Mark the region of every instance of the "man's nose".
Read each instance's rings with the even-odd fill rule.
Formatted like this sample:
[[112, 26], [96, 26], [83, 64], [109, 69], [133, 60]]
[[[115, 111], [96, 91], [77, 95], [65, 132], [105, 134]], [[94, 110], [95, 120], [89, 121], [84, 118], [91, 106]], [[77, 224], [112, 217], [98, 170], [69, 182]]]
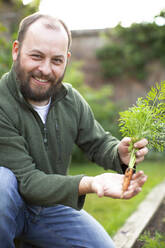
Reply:
[[50, 62], [47, 60], [44, 61], [43, 60], [39, 67], [39, 69], [42, 73], [43, 75], [47, 75], [51, 74], [51, 70], [52, 71]]

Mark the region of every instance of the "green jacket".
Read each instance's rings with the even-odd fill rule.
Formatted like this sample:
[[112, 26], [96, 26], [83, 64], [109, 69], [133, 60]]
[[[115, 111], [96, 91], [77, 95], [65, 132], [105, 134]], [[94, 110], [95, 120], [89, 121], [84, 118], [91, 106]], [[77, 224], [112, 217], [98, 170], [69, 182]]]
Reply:
[[30, 105], [25, 100], [19, 90], [18, 83], [13, 68], [9, 73], [5, 74], [0, 81], [0, 164], [12, 170], [17, 177], [20, 193], [26, 202], [30, 204], [44, 206], [51, 206], [57, 204], [67, 205], [80, 210], [83, 206], [85, 196], [78, 197], [78, 186], [83, 175], [71, 176], [67, 174], [72, 152], [73, 145], [76, 144], [86, 153], [90, 160], [102, 166], [106, 169], [112, 169], [121, 173], [122, 171], [117, 151], [117, 145], [119, 141], [104, 130], [94, 118], [93, 114], [88, 104], [78, 92], [69, 84], [63, 84], [60, 92], [52, 100], [45, 126], [42, 122], [39, 116]]

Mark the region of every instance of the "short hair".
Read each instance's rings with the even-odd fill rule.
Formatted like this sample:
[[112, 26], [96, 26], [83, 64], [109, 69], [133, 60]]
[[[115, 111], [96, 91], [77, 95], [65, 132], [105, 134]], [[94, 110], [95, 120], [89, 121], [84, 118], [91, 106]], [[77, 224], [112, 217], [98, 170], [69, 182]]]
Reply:
[[68, 50], [70, 49], [72, 40], [71, 33], [67, 26], [66, 25], [61, 19], [54, 17], [50, 15], [44, 14], [42, 14], [38, 12], [35, 13], [24, 18], [20, 23], [18, 31], [18, 38], [17, 38], [20, 44], [21, 45], [25, 37], [27, 31], [31, 24], [32, 24], [37, 21], [37, 20], [42, 18], [43, 19], [49, 20], [52, 22], [46, 26], [53, 29], [55, 26], [54, 27], [53, 22], [56, 23], [60, 23], [62, 25], [66, 32], [68, 37]]

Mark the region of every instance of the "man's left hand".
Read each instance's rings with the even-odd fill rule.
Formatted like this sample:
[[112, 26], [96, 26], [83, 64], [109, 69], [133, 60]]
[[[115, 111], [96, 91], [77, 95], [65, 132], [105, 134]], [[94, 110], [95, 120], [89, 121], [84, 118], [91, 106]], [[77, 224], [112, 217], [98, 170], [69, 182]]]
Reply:
[[[129, 148], [128, 150], [131, 140], [131, 138], [125, 137], [120, 142], [118, 146], [118, 151], [121, 161], [126, 165], [128, 165], [130, 160], [130, 155]], [[144, 160], [144, 156], [148, 153], [148, 148], [146, 147], [148, 143], [147, 139], [143, 139], [135, 143], [134, 146], [134, 147], [139, 150], [136, 153], [136, 165]]]

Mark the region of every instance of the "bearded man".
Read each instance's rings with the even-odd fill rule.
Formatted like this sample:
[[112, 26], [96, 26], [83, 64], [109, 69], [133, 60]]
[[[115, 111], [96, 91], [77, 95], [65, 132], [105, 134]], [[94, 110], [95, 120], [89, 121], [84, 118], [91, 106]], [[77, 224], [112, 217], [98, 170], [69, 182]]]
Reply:
[[[71, 34], [64, 22], [56, 18], [38, 13], [34, 13], [21, 21], [18, 33], [18, 38], [13, 44], [12, 54], [13, 58], [13, 65], [10, 71], [1, 78], [0, 85], [0, 192], [1, 197], [0, 206], [0, 244], [3, 244], [3, 248], [14, 248], [14, 238], [20, 239], [23, 247], [64, 248], [78, 247], [95, 248], [114, 248], [113, 241], [99, 223], [82, 209], [84, 204], [86, 194], [95, 193], [100, 197], [104, 196], [121, 199], [123, 178], [123, 173], [129, 162], [130, 156], [128, 150], [130, 138], [125, 138], [120, 141], [104, 130], [94, 118], [92, 111], [87, 103], [79, 93], [69, 83], [62, 83], [68, 61], [70, 57]], [[106, 173], [92, 177], [81, 175], [71, 176], [67, 174], [74, 143], [78, 145], [91, 160], [105, 168], [115, 170], [120, 174]], [[134, 174], [130, 187], [123, 195], [123, 199], [129, 199], [138, 194], [147, 178], [142, 171]], [[143, 139], [135, 144], [138, 149], [136, 163], [141, 162], [147, 152], [147, 140]]]

